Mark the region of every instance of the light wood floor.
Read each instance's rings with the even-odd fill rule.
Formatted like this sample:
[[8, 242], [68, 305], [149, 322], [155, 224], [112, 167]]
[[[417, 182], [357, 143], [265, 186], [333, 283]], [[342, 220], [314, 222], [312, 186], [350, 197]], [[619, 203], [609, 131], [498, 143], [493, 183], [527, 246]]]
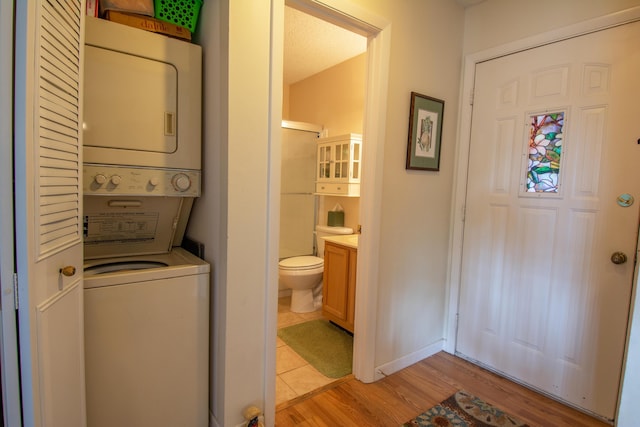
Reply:
[[445, 399], [458, 390], [463, 389], [509, 413], [532, 426], [574, 427], [587, 426], [609, 426], [604, 423], [552, 400], [447, 353], [441, 352], [374, 383], [364, 384], [352, 377], [326, 387], [321, 391], [278, 406], [275, 423], [277, 427], [297, 426], [302, 427], [342, 427], [359, 426], [375, 427], [392, 426], [397, 427]]

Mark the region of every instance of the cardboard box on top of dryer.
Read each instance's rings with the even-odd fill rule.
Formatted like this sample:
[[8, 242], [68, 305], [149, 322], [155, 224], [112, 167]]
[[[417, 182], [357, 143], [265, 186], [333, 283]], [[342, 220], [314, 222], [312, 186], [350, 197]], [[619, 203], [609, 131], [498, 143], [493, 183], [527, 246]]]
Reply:
[[108, 10], [105, 14], [105, 18], [110, 21], [153, 32], [158, 33], [188, 41], [191, 41], [191, 32], [186, 28], [147, 16]]

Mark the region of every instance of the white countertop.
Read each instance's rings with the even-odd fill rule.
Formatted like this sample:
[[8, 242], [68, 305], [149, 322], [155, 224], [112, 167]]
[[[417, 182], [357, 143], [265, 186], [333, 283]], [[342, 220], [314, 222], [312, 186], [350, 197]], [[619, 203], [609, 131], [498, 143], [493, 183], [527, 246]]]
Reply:
[[330, 242], [341, 245], [357, 249], [358, 247], [358, 242], [359, 234], [353, 234], [349, 235], [337, 235], [322, 237], [325, 241]]

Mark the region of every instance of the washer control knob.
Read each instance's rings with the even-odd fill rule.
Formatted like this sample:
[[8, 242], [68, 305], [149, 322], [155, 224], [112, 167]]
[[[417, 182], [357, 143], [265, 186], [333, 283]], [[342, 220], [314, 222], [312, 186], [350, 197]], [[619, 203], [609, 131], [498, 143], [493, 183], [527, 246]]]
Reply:
[[172, 181], [174, 188], [178, 191], [183, 192], [187, 190], [191, 187], [191, 181], [188, 175], [187, 175], [183, 173], [179, 173], [179, 174], [174, 175]]
[[121, 183], [122, 179], [119, 175], [113, 175], [112, 177], [111, 175], [110, 181], [112, 184], [117, 186], [118, 185]]
[[97, 184], [102, 185], [106, 183], [107, 181], [107, 179], [105, 175], [101, 174], [98, 174], [94, 176], [94, 182]]
[[149, 179], [149, 184], [154, 187], [158, 185], [159, 184], [159, 180], [158, 178], [154, 176]]

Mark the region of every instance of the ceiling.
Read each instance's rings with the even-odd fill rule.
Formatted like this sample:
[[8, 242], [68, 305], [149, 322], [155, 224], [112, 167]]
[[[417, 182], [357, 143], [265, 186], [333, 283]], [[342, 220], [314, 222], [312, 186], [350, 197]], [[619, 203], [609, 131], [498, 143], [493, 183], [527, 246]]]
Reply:
[[367, 42], [366, 38], [337, 26], [299, 11], [290, 7], [285, 7], [284, 42], [284, 84], [291, 84], [304, 79], [365, 52]]

